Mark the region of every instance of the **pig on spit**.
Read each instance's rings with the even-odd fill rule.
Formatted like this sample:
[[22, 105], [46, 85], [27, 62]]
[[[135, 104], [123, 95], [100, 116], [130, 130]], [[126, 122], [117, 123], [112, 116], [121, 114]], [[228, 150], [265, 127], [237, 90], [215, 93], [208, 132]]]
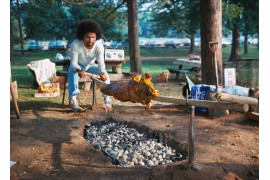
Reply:
[[112, 96], [116, 99], [117, 99], [123, 102], [130, 101], [134, 103], [138, 102], [143, 104], [146, 105], [146, 110], [151, 108], [151, 102], [155, 97], [159, 95], [159, 91], [155, 89], [153, 84], [151, 81], [152, 77], [149, 74], [145, 73], [145, 77], [143, 79], [141, 74], [137, 74], [132, 77], [132, 79], [125, 83], [126, 82], [117, 82], [109, 84], [103, 85], [100, 89], [101, 92], [107, 95]]

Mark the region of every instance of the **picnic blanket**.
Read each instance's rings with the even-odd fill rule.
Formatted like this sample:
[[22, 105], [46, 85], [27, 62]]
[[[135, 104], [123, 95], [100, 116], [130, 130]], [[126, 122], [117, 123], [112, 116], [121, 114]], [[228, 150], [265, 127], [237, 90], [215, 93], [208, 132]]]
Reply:
[[40, 85], [49, 81], [50, 82], [52, 82], [52, 78], [56, 76], [56, 72], [55, 63], [52, 63], [49, 59], [46, 59], [42, 60], [32, 61], [28, 64], [27, 65], [30, 70], [34, 71], [36, 78], [37, 83]]

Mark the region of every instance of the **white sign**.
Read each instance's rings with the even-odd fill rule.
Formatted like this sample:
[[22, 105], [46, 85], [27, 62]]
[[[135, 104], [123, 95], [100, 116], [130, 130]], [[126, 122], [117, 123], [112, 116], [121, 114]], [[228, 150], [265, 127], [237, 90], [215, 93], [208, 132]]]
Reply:
[[224, 71], [224, 78], [225, 82], [224, 83], [225, 87], [229, 86], [233, 86], [236, 85], [236, 79], [235, 68], [225, 68]]

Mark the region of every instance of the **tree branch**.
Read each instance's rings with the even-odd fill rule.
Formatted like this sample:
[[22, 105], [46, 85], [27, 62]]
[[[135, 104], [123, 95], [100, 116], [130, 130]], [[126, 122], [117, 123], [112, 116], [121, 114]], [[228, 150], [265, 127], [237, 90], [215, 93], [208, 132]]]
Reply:
[[66, 1], [68, 0], [63, 0], [65, 3], [73, 5], [83, 5], [90, 4], [101, 0], [92, 0], [85, 2], [80, 3], [78, 2], [79, 3], [74, 2]]
[[116, 7], [108, 14], [106, 15], [105, 19], [106, 21], [108, 17], [112, 14], [126, 2], [127, 2], [127, 0], [123, 0], [123, 2], [121, 3]]

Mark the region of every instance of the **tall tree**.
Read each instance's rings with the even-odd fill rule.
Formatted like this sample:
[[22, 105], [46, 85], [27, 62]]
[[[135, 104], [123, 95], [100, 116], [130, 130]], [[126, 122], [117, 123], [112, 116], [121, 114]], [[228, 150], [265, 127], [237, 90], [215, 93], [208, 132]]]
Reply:
[[241, 59], [240, 46], [240, 29], [239, 24], [240, 18], [238, 17], [239, 18], [235, 18], [233, 22], [232, 40], [231, 53], [229, 59], [229, 61], [236, 61], [237, 59]]
[[10, 19], [10, 63], [13, 64], [14, 64], [13, 51], [14, 44], [13, 37], [12, 22]]
[[170, 29], [175, 31], [177, 33], [183, 33], [190, 39], [191, 43], [189, 54], [194, 54], [195, 48], [195, 35], [199, 28], [200, 24], [200, 16], [198, 15], [200, 11], [199, 0], [192, 0], [194, 1], [187, 0], [183, 0], [165, 1], [159, 0], [154, 4], [150, 7], [153, 9], [154, 17], [153, 21], [157, 23], [154, 26], [153, 31], [155, 34], [159, 34], [163, 36], [167, 35]]
[[240, 18], [241, 11], [243, 10], [237, 3], [233, 3], [234, 0], [224, 0], [222, 5], [223, 11], [223, 22], [225, 31], [223, 32], [232, 32], [232, 40], [231, 53], [229, 59], [229, 61], [235, 61], [235, 59], [239, 59], [241, 58], [240, 49], [240, 27], [241, 23]]
[[245, 0], [241, 2], [241, 6], [243, 6], [242, 18], [243, 24], [240, 30], [243, 34], [245, 39], [244, 40], [244, 54], [248, 54], [248, 36], [252, 36], [260, 34], [259, 33], [259, 0]]
[[142, 66], [140, 56], [139, 39], [138, 30], [137, 5], [137, 0], [127, 0], [128, 12], [128, 28], [129, 46], [130, 62], [131, 72], [136, 72], [142, 74], [143, 74]]
[[229, 61], [234, 61], [237, 59], [241, 59], [240, 44], [240, 37], [241, 33], [243, 34], [245, 38], [244, 45], [244, 54], [248, 54], [248, 38], [249, 36], [258, 35], [259, 31], [259, 1], [257, 0], [223, 0], [223, 5], [224, 15], [223, 13], [224, 21], [224, 26], [227, 30], [231, 30], [232, 32], [232, 45], [231, 54], [229, 58]]
[[24, 55], [24, 46], [23, 43], [24, 45], [22, 30], [22, 25], [21, 21], [20, 8], [19, 0], [16, 0], [17, 12], [18, 21], [19, 25], [20, 38], [21, 50], [22, 55]]
[[14, 60], [13, 55], [14, 57], [14, 51], [13, 53], [14, 49], [14, 40], [13, 27], [13, 23], [15, 18], [14, 18], [13, 14], [14, 8], [14, 3], [13, 5], [12, 1], [10, 1], [10, 10], [11, 8], [10, 12], [11, 10], [10, 17], [10, 63], [13, 64], [14, 64]]
[[39, 52], [38, 43], [40, 39], [41, 39], [48, 33], [48, 29], [47, 29], [50, 17], [48, 15], [48, 11], [49, 7], [47, 3], [45, 2], [37, 3], [30, 1], [22, 4], [22, 9], [24, 12], [24, 14], [22, 16], [25, 28], [25, 31], [28, 38], [32, 38], [35, 39], [37, 47], [36, 51], [38, 56]]
[[213, 54], [209, 47], [209, 42], [213, 42], [217, 41], [218, 43], [218, 47], [216, 51], [216, 56], [218, 67], [219, 84], [223, 84], [222, 58], [222, 4], [221, 0], [200, 0], [200, 14], [201, 44], [201, 48], [202, 66], [201, 64], [202, 72], [202, 83], [209, 84], [215, 84], [215, 71], [213, 59]]
[[10, 1], [10, 60], [11, 64], [14, 64], [13, 56], [14, 54], [14, 45], [18, 43], [20, 40], [20, 36], [18, 32], [16, 31], [18, 28], [17, 15], [16, 6], [16, 2], [14, 1]]

